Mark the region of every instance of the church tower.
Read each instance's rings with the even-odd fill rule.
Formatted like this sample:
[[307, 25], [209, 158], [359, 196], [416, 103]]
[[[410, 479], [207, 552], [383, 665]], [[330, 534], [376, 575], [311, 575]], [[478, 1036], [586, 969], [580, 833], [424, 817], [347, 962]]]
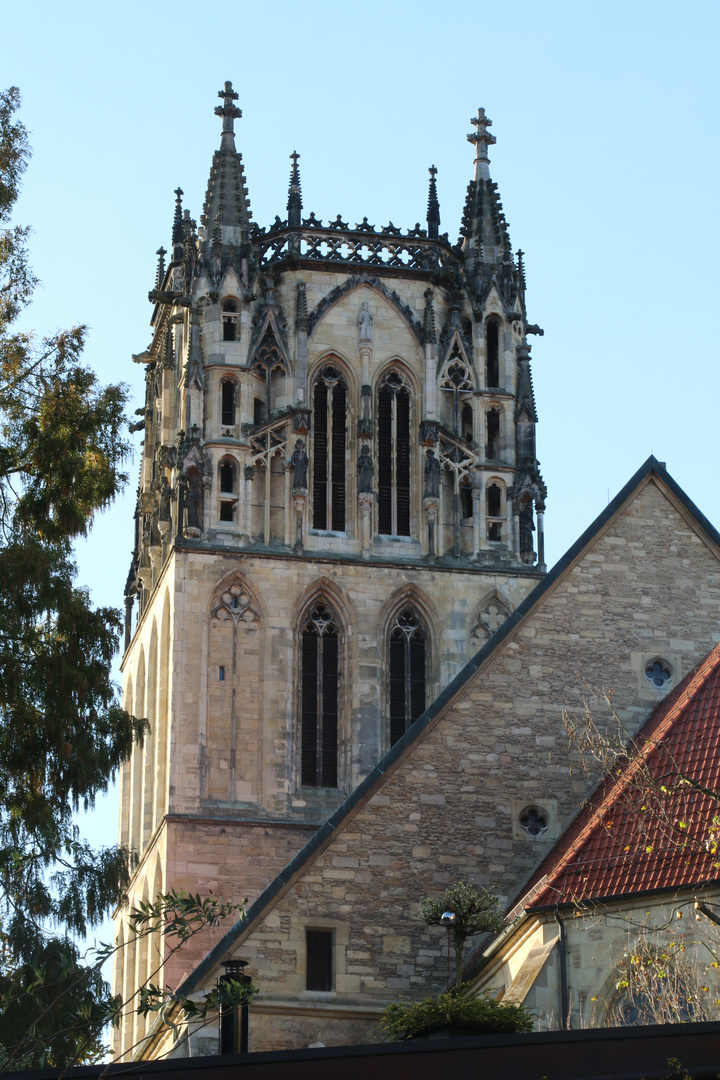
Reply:
[[[153, 291], [152, 343], [133, 360], [146, 366], [146, 398], [140, 421], [144, 436], [133, 558], [127, 585], [123, 690], [126, 709], [149, 720], [151, 735], [122, 771], [120, 839], [140, 857], [130, 890], [133, 904], [175, 887], [239, 900], [256, 897], [457, 673], [542, 576], [545, 491], [535, 452], [536, 420], [527, 335], [542, 332], [527, 322], [522, 251], [513, 256], [502, 205], [489, 173], [490, 122], [480, 109], [474, 124], [475, 173], [468, 190], [459, 243], [441, 233], [435, 166], [431, 167], [426, 227], [409, 230], [304, 216], [298, 154], [292, 153], [286, 217], [262, 228], [252, 221], [242, 159], [235, 146], [236, 94], [226, 82], [216, 112], [222, 119], [221, 147], [214, 155], [199, 229], [177, 191], [170, 255], [161, 247]], [[162, 942], [146, 939], [118, 952], [115, 989], [127, 998], [158, 966]], [[162, 981], [173, 983], [208, 951], [215, 939], [205, 936], [168, 962]], [[144, 1033], [144, 1022], [135, 1016], [121, 1034], [124, 1050]]]

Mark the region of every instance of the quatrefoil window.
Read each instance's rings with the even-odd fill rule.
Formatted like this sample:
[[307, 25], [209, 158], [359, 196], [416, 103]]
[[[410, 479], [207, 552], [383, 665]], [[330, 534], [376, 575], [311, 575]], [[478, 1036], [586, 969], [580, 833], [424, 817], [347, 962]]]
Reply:
[[668, 662], [659, 658], [653, 660], [646, 664], [645, 669], [645, 676], [649, 683], [656, 689], [660, 689], [666, 686], [672, 680], [672, 671]]
[[536, 806], [528, 806], [521, 812], [519, 820], [521, 827], [526, 834], [534, 838], [541, 836], [547, 832], [550, 824], [548, 815], [546, 811]]

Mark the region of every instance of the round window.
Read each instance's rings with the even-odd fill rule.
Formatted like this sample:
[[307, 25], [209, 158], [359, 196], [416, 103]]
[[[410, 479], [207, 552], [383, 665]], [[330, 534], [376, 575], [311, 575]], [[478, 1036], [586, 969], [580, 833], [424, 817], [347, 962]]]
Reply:
[[655, 688], [661, 688], [671, 681], [672, 677], [672, 672], [669, 663], [662, 659], [655, 659], [646, 664], [645, 669], [645, 676], [649, 683]]
[[532, 837], [538, 837], [544, 834], [549, 829], [549, 818], [546, 811], [535, 806], [529, 806], [522, 811], [519, 818], [521, 827], [526, 834]]

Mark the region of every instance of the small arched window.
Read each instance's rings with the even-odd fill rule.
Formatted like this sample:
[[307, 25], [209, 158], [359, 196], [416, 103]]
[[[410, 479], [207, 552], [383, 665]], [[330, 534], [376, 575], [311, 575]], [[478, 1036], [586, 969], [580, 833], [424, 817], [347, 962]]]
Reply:
[[405, 608], [396, 616], [390, 632], [389, 649], [389, 688], [390, 744], [394, 745], [405, 733], [411, 725], [424, 711], [426, 702], [426, 656], [427, 636], [418, 617], [411, 608]]
[[230, 522], [235, 520], [235, 516], [237, 504], [237, 467], [235, 462], [230, 459], [224, 459], [219, 466], [219, 490], [220, 494], [219, 517], [221, 521]]
[[236, 421], [236, 397], [237, 385], [234, 379], [224, 379], [221, 384], [221, 423], [223, 427], [231, 427], [235, 425]]
[[490, 483], [486, 489], [487, 536], [489, 541], [502, 541], [503, 522], [502, 515], [502, 488], [496, 483]]
[[378, 530], [380, 534], [406, 536], [410, 535], [410, 396], [408, 388], [402, 375], [396, 371], [391, 371], [385, 377], [378, 393]]
[[499, 322], [494, 318], [489, 318], [486, 324], [486, 383], [488, 387], [499, 387]]
[[221, 307], [222, 331], [223, 341], [234, 341], [238, 340], [238, 305], [236, 301], [231, 299], [223, 300]]
[[500, 455], [500, 414], [497, 408], [491, 408], [487, 414], [486, 420], [487, 430], [486, 457], [490, 460], [497, 460]]
[[461, 437], [470, 443], [473, 439], [473, 413], [472, 406], [466, 403], [462, 406], [461, 415]]
[[337, 771], [339, 690], [339, 636], [337, 623], [331, 609], [321, 601], [313, 607], [303, 626], [301, 634], [301, 754], [300, 769], [302, 786], [321, 788], [337, 788]]
[[346, 458], [347, 426], [347, 386], [339, 370], [332, 366], [326, 366], [315, 380], [313, 399], [313, 528], [323, 530], [344, 531], [346, 526]]

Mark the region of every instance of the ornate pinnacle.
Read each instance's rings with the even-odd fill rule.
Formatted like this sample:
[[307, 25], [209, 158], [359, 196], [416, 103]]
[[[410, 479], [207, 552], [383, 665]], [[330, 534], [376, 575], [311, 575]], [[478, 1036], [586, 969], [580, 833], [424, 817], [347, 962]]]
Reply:
[[434, 165], [429, 168], [430, 179], [427, 214], [428, 236], [431, 238], [437, 238], [438, 236], [440, 221], [440, 212], [437, 195], [436, 180], [437, 170]]
[[300, 155], [294, 150], [289, 157], [293, 163], [290, 176], [288, 200], [287, 206], [288, 214], [288, 226], [299, 226], [301, 222], [302, 201], [300, 175], [299, 173], [298, 162]]
[[182, 197], [183, 193], [182, 189], [178, 187], [174, 192], [176, 199], [172, 235], [172, 239], [173, 245], [183, 242], [183, 236]]
[[223, 101], [223, 105], [215, 107], [215, 115], [221, 116], [223, 120], [221, 147], [226, 146], [234, 150], [234, 119], [242, 117], [242, 111], [233, 104], [239, 95], [233, 90], [231, 81], [225, 81], [224, 90], [219, 91], [218, 95]]
[[524, 252], [520, 249], [516, 252], [519, 277], [523, 291], [526, 286], [526, 282], [523, 258]]
[[161, 246], [156, 253], [158, 256], [158, 264], [156, 276], [156, 288], [160, 289], [163, 283], [165, 274], [165, 262], [164, 258], [167, 253], [165, 249]]
[[477, 130], [467, 136], [468, 141], [474, 144], [476, 148], [475, 167], [475, 179], [489, 179], [489, 166], [488, 147], [495, 144], [497, 139], [487, 131], [493, 122], [486, 117], [484, 108], [479, 108], [477, 117], [471, 118], [471, 122]]

